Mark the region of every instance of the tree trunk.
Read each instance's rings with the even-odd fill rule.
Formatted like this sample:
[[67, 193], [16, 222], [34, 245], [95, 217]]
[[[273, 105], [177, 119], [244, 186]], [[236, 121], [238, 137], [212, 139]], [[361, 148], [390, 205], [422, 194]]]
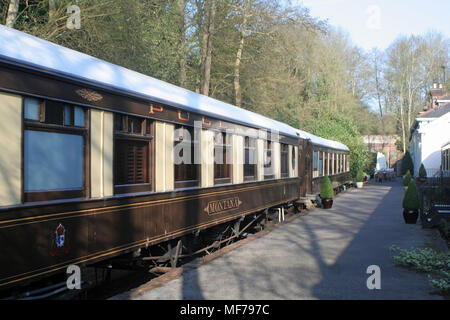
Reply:
[[180, 40], [179, 49], [179, 85], [182, 87], [186, 87], [186, 83], [187, 79], [186, 74], [186, 59], [185, 36], [185, 10], [186, 0], [177, 0], [177, 6], [179, 17], [179, 42]]
[[49, 0], [49, 22], [53, 21], [55, 15], [56, 9], [56, 0]]
[[402, 132], [403, 150], [403, 154], [405, 154], [406, 150], [406, 137], [405, 128], [404, 117], [403, 98], [403, 88], [400, 93], [400, 110], [401, 118]]
[[204, 59], [202, 59], [202, 79], [200, 93], [209, 96], [210, 80], [211, 69], [212, 57], [212, 51], [214, 32], [214, 26], [216, 10], [216, 0], [207, 0], [207, 15], [208, 19], [204, 22], [208, 24], [204, 28], [203, 40], [205, 48], [204, 49]]
[[5, 24], [7, 27], [14, 28], [15, 21], [17, 17], [19, 8], [19, 0], [10, 0], [6, 20], [6, 24]]
[[235, 102], [235, 106], [241, 107], [242, 97], [242, 93], [240, 83], [240, 66], [244, 47], [245, 35], [247, 31], [247, 17], [248, 11], [250, 4], [250, 0], [247, 0], [242, 14], [243, 16], [243, 20], [241, 29], [239, 46], [237, 51], [234, 72], [234, 80]]
[[378, 103], [380, 115], [380, 119], [383, 135], [385, 132], [385, 130], [383, 116], [383, 110], [381, 101], [381, 97], [379, 81], [378, 74], [378, 66], [376, 61], [375, 70], [376, 89], [377, 95]]

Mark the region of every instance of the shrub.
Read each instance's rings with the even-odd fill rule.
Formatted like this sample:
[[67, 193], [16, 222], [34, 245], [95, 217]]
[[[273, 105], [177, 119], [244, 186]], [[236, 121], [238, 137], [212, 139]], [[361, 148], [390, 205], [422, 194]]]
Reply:
[[408, 186], [410, 181], [411, 181], [411, 175], [409, 169], [404, 176], [403, 179], [403, 184], [404, 186]]
[[419, 178], [427, 178], [427, 173], [425, 168], [423, 164], [424, 163], [422, 163], [419, 169]]
[[414, 166], [409, 151], [407, 151], [402, 159], [401, 168], [401, 174], [404, 175], [405, 175], [408, 170], [411, 172], [414, 172]]
[[404, 196], [403, 203], [403, 208], [409, 210], [415, 210], [419, 209], [420, 205], [419, 196], [416, 184], [414, 180], [412, 179], [411, 178], [407, 189]]
[[363, 182], [364, 177], [364, 173], [361, 169], [359, 170], [358, 171], [356, 175], [356, 182]]
[[[430, 285], [437, 289], [439, 289], [441, 294], [446, 295], [450, 294], [450, 273], [447, 268], [450, 264], [450, 254], [445, 252], [437, 252], [430, 248], [421, 249], [417, 248], [412, 248], [409, 250], [401, 249], [395, 246], [391, 246], [390, 250], [399, 252], [398, 256], [394, 256], [394, 260], [401, 265], [412, 268], [419, 272], [423, 272], [428, 273], [429, 281]], [[430, 274], [434, 274], [438, 278], [432, 278]]]
[[333, 188], [330, 180], [328, 176], [326, 176], [323, 181], [321, 187], [320, 197], [323, 199], [332, 199], [334, 196]]

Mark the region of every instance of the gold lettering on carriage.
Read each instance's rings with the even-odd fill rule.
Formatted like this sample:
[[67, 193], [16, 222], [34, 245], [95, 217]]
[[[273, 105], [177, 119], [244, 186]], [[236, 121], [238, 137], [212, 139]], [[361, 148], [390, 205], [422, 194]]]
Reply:
[[240, 197], [232, 197], [234, 198], [229, 198], [220, 200], [216, 200], [208, 202], [207, 206], [204, 210], [208, 215], [212, 215], [216, 214], [233, 209], [235, 209], [239, 207], [242, 203], [242, 201], [238, 198]]

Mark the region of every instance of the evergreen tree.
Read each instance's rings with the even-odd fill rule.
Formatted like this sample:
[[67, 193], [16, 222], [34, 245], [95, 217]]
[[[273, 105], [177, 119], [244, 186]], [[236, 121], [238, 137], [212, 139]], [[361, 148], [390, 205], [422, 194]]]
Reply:
[[408, 185], [407, 192], [406, 190], [402, 205], [404, 209], [409, 210], [415, 210], [419, 209], [420, 205], [420, 202], [417, 187], [415, 181], [411, 179]]
[[323, 199], [333, 199], [334, 195], [333, 188], [330, 180], [328, 176], [326, 176], [323, 181], [321, 187], [320, 197]]
[[424, 163], [422, 163], [419, 169], [419, 177], [422, 178], [427, 178], [427, 173], [425, 168], [423, 164]]
[[403, 184], [404, 186], [408, 186], [410, 181], [412, 180], [411, 177], [411, 176], [409, 169], [403, 178]]
[[414, 167], [410, 153], [407, 151], [404, 156], [402, 160], [401, 167], [401, 174], [404, 175], [405, 175], [408, 170], [411, 172], [414, 172]]

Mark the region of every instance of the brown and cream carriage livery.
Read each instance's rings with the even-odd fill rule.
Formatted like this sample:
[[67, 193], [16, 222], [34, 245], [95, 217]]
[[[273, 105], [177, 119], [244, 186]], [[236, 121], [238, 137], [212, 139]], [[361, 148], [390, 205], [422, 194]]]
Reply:
[[330, 148], [330, 143], [318, 144], [315, 137], [268, 118], [169, 84], [0, 25], [0, 289], [26, 283], [34, 279], [65, 271], [69, 265], [86, 265], [157, 244], [210, 229], [226, 222], [239, 221], [271, 208], [284, 206], [309, 193], [317, 193], [320, 176], [330, 174], [338, 184], [349, 168], [348, 149]]

